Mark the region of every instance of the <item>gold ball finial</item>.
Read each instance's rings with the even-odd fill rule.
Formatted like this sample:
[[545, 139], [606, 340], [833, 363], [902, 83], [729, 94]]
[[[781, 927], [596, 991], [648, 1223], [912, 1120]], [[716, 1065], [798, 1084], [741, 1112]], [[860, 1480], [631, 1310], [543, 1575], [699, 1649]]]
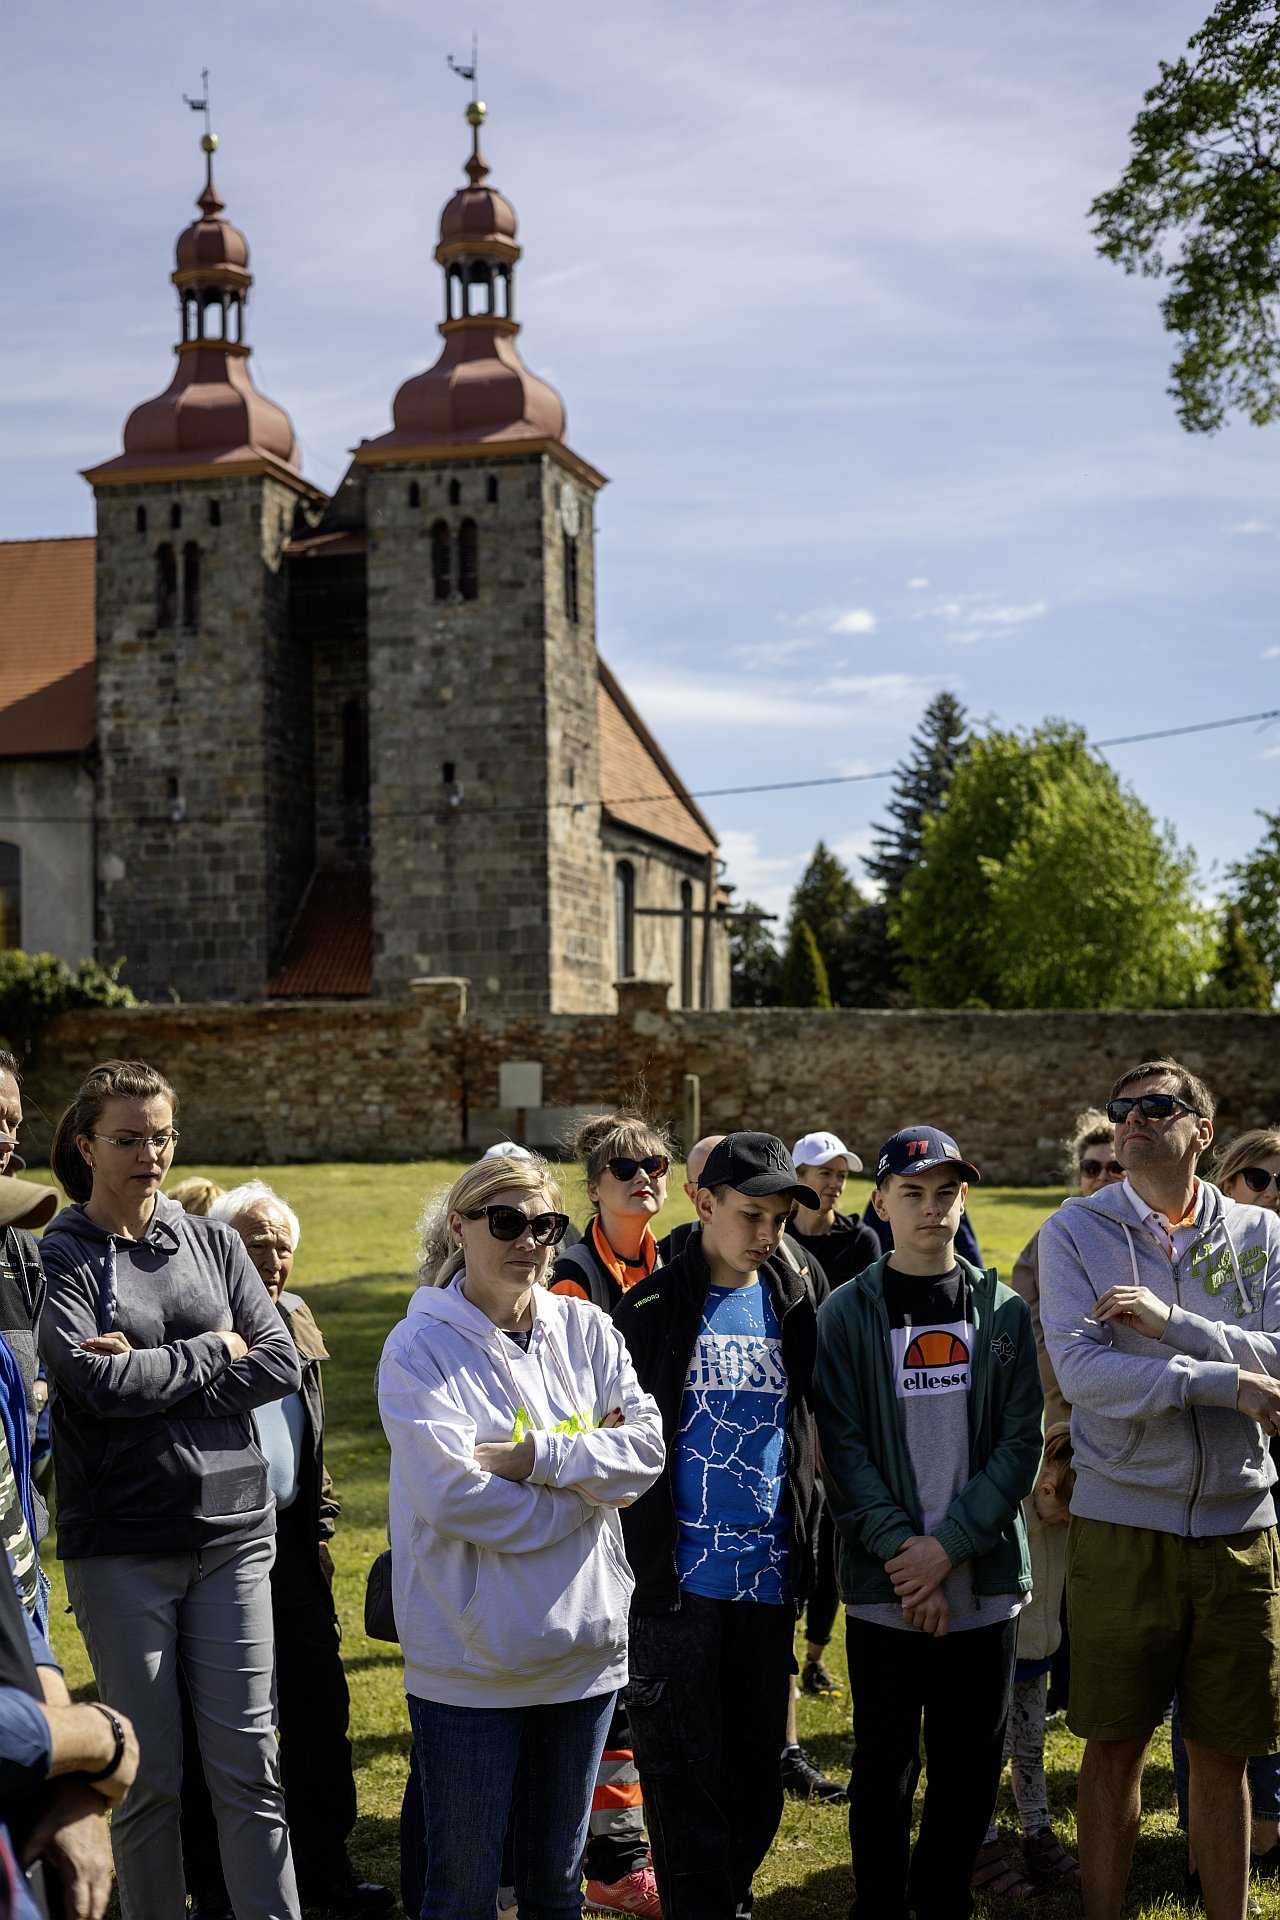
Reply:
[[211, 154], [218, 148], [219, 138], [215, 132], [206, 132], [201, 138], [200, 146], [206, 154]]
[[470, 125], [477, 128], [482, 124], [487, 115], [487, 104], [479, 99], [469, 102], [465, 111], [465, 118]]

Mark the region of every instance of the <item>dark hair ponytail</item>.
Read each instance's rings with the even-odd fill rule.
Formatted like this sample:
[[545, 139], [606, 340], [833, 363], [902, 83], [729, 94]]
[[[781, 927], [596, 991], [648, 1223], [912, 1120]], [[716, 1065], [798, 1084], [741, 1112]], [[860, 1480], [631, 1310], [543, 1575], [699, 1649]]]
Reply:
[[64, 1110], [54, 1134], [50, 1157], [52, 1171], [71, 1200], [82, 1203], [89, 1199], [92, 1189], [92, 1172], [77, 1144], [77, 1138], [92, 1134], [106, 1104], [112, 1098], [142, 1099], [165, 1098], [176, 1114], [176, 1094], [162, 1073], [143, 1062], [114, 1060], [96, 1065], [85, 1079], [72, 1103]]

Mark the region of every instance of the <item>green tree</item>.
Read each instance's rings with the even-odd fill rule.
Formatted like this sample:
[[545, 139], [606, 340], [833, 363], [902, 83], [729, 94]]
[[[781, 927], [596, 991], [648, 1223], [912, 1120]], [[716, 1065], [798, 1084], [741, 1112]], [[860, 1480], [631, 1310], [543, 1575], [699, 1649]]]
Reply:
[[803, 919], [793, 917], [781, 972], [782, 1004], [791, 1007], [814, 1008], [831, 1008], [832, 1002], [826, 967], [812, 929]]
[[1280, 814], [1261, 811], [1259, 817], [1265, 822], [1265, 830], [1257, 846], [1247, 859], [1227, 868], [1227, 897], [1239, 907], [1243, 927], [1256, 954], [1274, 982], [1280, 982]]
[[1096, 198], [1090, 209], [1099, 252], [1131, 272], [1166, 280], [1168, 290], [1160, 305], [1166, 329], [1179, 340], [1169, 389], [1183, 427], [1192, 432], [1213, 432], [1235, 408], [1259, 426], [1272, 421], [1280, 402], [1280, 12], [1274, 0], [1218, 0], [1180, 59], [1160, 63], [1158, 81], [1147, 93], [1131, 130], [1129, 161], [1116, 185]]
[[893, 927], [905, 958], [908, 981], [920, 1005], [1006, 1008], [1175, 1007], [1193, 1002], [1212, 953], [1204, 916], [1193, 900], [1194, 863], [1103, 760], [1088, 749], [1082, 731], [1052, 721], [1029, 734], [998, 732], [972, 742], [956, 771], [944, 807], [925, 824], [922, 858], [905, 881]]
[[118, 978], [125, 962], [119, 960], [107, 968], [88, 958], [73, 969], [63, 959], [48, 953], [32, 954], [18, 948], [0, 952], [0, 1044], [6, 1044], [28, 1063], [35, 1059], [42, 1030], [61, 1013], [75, 1008], [136, 1006], [135, 994]]
[[857, 1004], [853, 946], [856, 921], [865, 904], [854, 881], [839, 858], [820, 839], [791, 898], [788, 933], [798, 920], [808, 924], [826, 967], [832, 1001], [838, 1005]]
[[729, 937], [731, 976], [731, 1006], [736, 1007], [771, 1007], [781, 1004], [781, 983], [782, 961], [763, 910], [756, 902], [746, 901], [734, 911], [748, 917], [736, 918], [730, 922]]
[[849, 970], [855, 977], [859, 996], [848, 1003], [884, 1007], [909, 1000], [900, 949], [892, 930], [903, 886], [920, 858], [925, 824], [940, 809], [969, 739], [965, 707], [952, 693], [943, 690], [927, 704], [906, 758], [899, 764], [887, 810], [891, 821], [873, 828], [873, 851], [863, 860], [868, 872], [882, 889], [882, 902], [872, 902], [863, 909], [851, 943]]
[[1200, 1004], [1208, 1007], [1268, 1010], [1272, 1003], [1273, 979], [1261, 960], [1245, 927], [1241, 910], [1235, 902], [1228, 902], [1223, 911], [1218, 930], [1218, 946], [1212, 972], [1199, 997]]

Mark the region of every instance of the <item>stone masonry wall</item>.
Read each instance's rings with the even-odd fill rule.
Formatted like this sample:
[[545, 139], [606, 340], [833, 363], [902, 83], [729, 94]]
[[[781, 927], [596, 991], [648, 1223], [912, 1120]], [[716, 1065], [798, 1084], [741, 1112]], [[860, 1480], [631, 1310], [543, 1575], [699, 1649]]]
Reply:
[[[644, 1083], [651, 1113], [679, 1129], [684, 1074], [700, 1075], [704, 1131], [758, 1126], [791, 1140], [814, 1126], [831, 1126], [869, 1162], [884, 1137], [901, 1125], [928, 1120], [949, 1128], [991, 1181], [1048, 1184], [1060, 1178], [1060, 1142], [1078, 1108], [1105, 1098], [1122, 1069], [1170, 1050], [1205, 1078], [1219, 1098], [1219, 1138], [1280, 1118], [1280, 1015], [1250, 1013], [1013, 1013], [754, 1010], [703, 1013], [668, 1010], [662, 984], [625, 983], [618, 1015], [465, 1014], [465, 981], [421, 982], [408, 998], [358, 1004], [329, 1002], [173, 1007], [64, 1015], [48, 1029], [28, 1082], [28, 1108], [55, 1117], [95, 1060], [140, 1055], [167, 1071], [182, 1097], [182, 1158], [251, 1164], [314, 1159], [406, 1159], [457, 1151], [467, 1142], [470, 1116], [484, 1114], [491, 1141], [503, 1061], [540, 1061], [546, 1107], [610, 1106]], [[29, 1131], [29, 1158], [37, 1158], [45, 1140], [37, 1121]]]

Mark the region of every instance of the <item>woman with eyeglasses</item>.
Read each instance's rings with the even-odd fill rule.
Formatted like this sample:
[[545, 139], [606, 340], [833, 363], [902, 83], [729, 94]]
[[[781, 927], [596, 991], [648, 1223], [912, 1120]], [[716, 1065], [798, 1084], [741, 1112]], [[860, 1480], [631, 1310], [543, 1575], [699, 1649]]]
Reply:
[[651, 1224], [665, 1205], [672, 1147], [665, 1134], [636, 1113], [617, 1112], [589, 1118], [576, 1132], [570, 1147], [585, 1169], [588, 1198], [595, 1211], [579, 1243], [563, 1252], [555, 1263], [551, 1282], [553, 1291], [588, 1300], [610, 1313], [630, 1287], [649, 1276], [660, 1262]]
[[[585, 1171], [588, 1197], [595, 1210], [579, 1242], [561, 1252], [552, 1271], [551, 1291], [591, 1303], [610, 1313], [627, 1291], [659, 1265], [659, 1251], [650, 1225], [665, 1204], [670, 1160], [670, 1141], [640, 1115], [623, 1111], [589, 1118], [578, 1130], [571, 1144]], [[661, 1920], [661, 1906], [644, 1817], [643, 1801], [625, 1700], [620, 1696], [593, 1791], [589, 1841], [583, 1865], [587, 1899], [594, 1910], [635, 1914], [642, 1920]]]
[[298, 1389], [301, 1371], [293, 1343], [231, 1226], [189, 1215], [160, 1191], [177, 1144], [174, 1091], [162, 1075], [143, 1062], [113, 1061], [94, 1068], [57, 1125], [50, 1161], [71, 1201], [40, 1242], [48, 1289], [39, 1328], [39, 1349], [50, 1378], [58, 1544], [70, 1598], [102, 1694], [135, 1723], [141, 1755], [136, 1781], [112, 1820], [111, 1837], [125, 1920], [181, 1920], [186, 1908], [179, 1818], [182, 1742], [178, 1673], [183, 1672], [196, 1718], [228, 1890], [236, 1913], [262, 1920], [297, 1920], [299, 1910], [278, 1766], [272, 1695], [274, 1645], [269, 1577], [275, 1550], [275, 1510], [251, 1412]]
[[533, 1157], [483, 1159], [464, 1172], [423, 1218], [419, 1286], [384, 1348], [378, 1375], [379, 1410], [391, 1448], [390, 1511], [394, 1605], [424, 1806], [426, 1858], [425, 1920], [472, 1920], [494, 1912], [509, 1814], [518, 1905], [527, 1915], [576, 1920], [592, 1790], [618, 1690], [627, 1681], [626, 1624], [632, 1585], [617, 1510], [639, 1497], [659, 1475], [665, 1457], [658, 1408], [637, 1383], [624, 1343], [607, 1316], [582, 1303], [555, 1297], [543, 1285], [566, 1222], [552, 1171]]
[[[1072, 1480], [1069, 1410], [1046, 1351], [1040, 1318], [1038, 1231], [1016, 1259], [1010, 1283], [1030, 1307], [1045, 1398], [1045, 1452], [1035, 1489], [1022, 1508], [1032, 1560], [1033, 1595], [1019, 1618], [1017, 1657], [1006, 1744], [1023, 1839], [1024, 1875], [1006, 1855], [993, 1820], [976, 1865], [971, 1887], [986, 1893], [1022, 1899], [1035, 1889], [1079, 1887], [1079, 1864], [1061, 1843], [1050, 1822], [1044, 1761], [1046, 1711], [1049, 1676], [1061, 1648], [1067, 1521]], [[1081, 1111], [1063, 1145], [1065, 1174], [1080, 1196], [1087, 1197], [1125, 1177], [1114, 1151], [1114, 1126], [1100, 1108]]]

